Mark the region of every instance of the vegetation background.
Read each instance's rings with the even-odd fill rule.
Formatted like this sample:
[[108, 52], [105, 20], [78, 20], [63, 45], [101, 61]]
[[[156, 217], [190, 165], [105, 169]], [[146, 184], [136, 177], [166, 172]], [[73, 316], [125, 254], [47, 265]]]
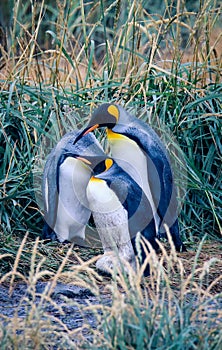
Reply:
[[[222, 11], [222, 1], [207, 0], [151, 1], [134, 0], [98, 1], [68, 0], [62, 1], [8, 0], [0, 2], [0, 205], [1, 281], [5, 283], [19, 273], [25, 278], [30, 275], [30, 261], [34, 261], [33, 254], [38, 257], [35, 266], [44, 257], [43, 267], [54, 276], [63, 263], [69, 248], [53, 243], [45, 243], [39, 240], [43, 223], [41, 209], [35, 194], [40, 192], [39, 181], [34, 181], [41, 173], [44, 152], [42, 144], [43, 137], [47, 134], [48, 150], [69, 129], [82, 127], [93, 109], [101, 103], [111, 100], [135, 111], [141, 111], [140, 116], [162, 134], [165, 129], [166, 143], [174, 143], [172, 154], [175, 159], [175, 170], [184, 173], [183, 177], [178, 177], [178, 186], [181, 190], [186, 189], [186, 197], [180, 197], [181, 205], [180, 226], [183, 239], [192, 252], [196, 248], [203, 260], [203, 270], [198, 273], [205, 271], [208, 277], [207, 289], [213, 283], [220, 287], [208, 289], [208, 295], [221, 296], [221, 277], [213, 273], [221, 267], [221, 209], [222, 145], [221, 141], [222, 93], [222, 33], [221, 29]], [[120, 328], [116, 326], [118, 318], [113, 304], [111, 323], [105, 325], [99, 336], [110, 349], [115, 345], [117, 349], [133, 348], [150, 348], [141, 342], [146, 338], [156, 340], [150, 345], [152, 349], [171, 344], [174, 349], [220, 348], [222, 336], [218, 327], [214, 333], [204, 329], [210, 337], [205, 343], [192, 327], [190, 334], [186, 322], [179, 328], [190, 335], [173, 344], [179, 331], [172, 319], [168, 323], [174, 327], [174, 335], [166, 341], [165, 325], [157, 329], [164, 334], [162, 338], [156, 333], [155, 322], [149, 330], [142, 320], [140, 312], [141, 304], [131, 300], [124, 300], [127, 312], [136, 312], [133, 324], [125, 328], [126, 315], [124, 306], [121, 315]], [[211, 260], [209, 265], [204, 264], [210, 256], [207, 249], [202, 256], [196, 245], [204, 238], [219, 261]], [[164, 274], [158, 279], [154, 272], [155, 286], [168, 285], [170, 278], [175, 284], [175, 276], [170, 269], [168, 277]], [[173, 260], [181, 267], [181, 260], [163, 250], [162, 269], [167, 260], [170, 267]], [[84, 261], [98, 254], [96, 249], [78, 251]], [[8, 334], [3, 327], [2, 338], [5, 334], [6, 348], [16, 348], [14, 337], [9, 343]], [[198, 259], [194, 257], [190, 280], [195, 280], [194, 273]], [[166, 321], [165, 306], [163, 302], [158, 315]], [[176, 285], [192, 288], [179, 278]], [[203, 279], [198, 288], [198, 299], [203, 291]], [[67, 270], [77, 260], [76, 255], [67, 264]], [[178, 316], [178, 311], [171, 307], [172, 318]], [[166, 125], [174, 138], [167, 139]], [[27, 348], [33, 344], [29, 334], [27, 338]], [[122, 329], [120, 334], [113, 334], [114, 329]], [[155, 320], [155, 307], [150, 314], [154, 318], [150, 322]], [[158, 343], [157, 336], [167, 342]], [[137, 332], [143, 328], [145, 336]], [[135, 294], [142, 304], [141, 295]], [[161, 296], [153, 284], [156, 295]], [[188, 343], [189, 336], [194, 343]], [[213, 264], [213, 271], [208, 268]]]

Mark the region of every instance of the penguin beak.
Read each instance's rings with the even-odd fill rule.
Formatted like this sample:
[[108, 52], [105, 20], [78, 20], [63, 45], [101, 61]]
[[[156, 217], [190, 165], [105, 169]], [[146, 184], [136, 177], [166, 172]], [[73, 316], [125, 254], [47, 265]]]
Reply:
[[79, 156], [75, 158], [79, 160], [80, 160], [86, 164], [89, 165], [93, 164], [90, 162], [90, 161], [85, 158]]
[[85, 128], [77, 137], [73, 143], [75, 145], [82, 137], [86, 135], [90, 132], [91, 132], [100, 126], [98, 125], [100, 124], [95, 124], [95, 125]]
[[83, 136], [84, 136], [90, 132], [91, 132], [100, 126], [98, 125], [100, 124], [96, 124], [92, 126], [84, 130], [86, 131], [83, 132]]

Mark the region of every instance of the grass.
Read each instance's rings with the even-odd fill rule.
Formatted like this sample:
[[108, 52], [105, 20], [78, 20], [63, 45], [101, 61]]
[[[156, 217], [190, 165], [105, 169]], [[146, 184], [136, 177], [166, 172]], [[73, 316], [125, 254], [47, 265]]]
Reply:
[[[216, 319], [221, 317], [221, 304], [217, 304], [220, 296], [220, 278], [216, 272], [220, 270], [219, 262], [212, 260], [214, 255], [221, 261], [221, 176], [221, 125], [222, 95], [221, 70], [222, 64], [221, 1], [196, 1], [193, 9], [188, 2], [180, 1], [174, 6], [166, 1], [157, 8], [149, 7], [149, 2], [126, 0], [110, 2], [96, 1], [91, 4], [82, 1], [50, 2], [28, 2], [15, 0], [10, 28], [4, 25], [8, 48], [1, 46], [0, 67], [0, 205], [1, 283], [20, 280], [33, 287], [33, 278], [57, 281], [58, 276], [68, 281], [67, 273], [78, 285], [82, 276], [77, 267], [85, 269], [86, 281], [100, 299], [101, 283], [113, 296], [112, 306], [104, 306], [102, 302], [96, 306], [90, 306], [98, 319], [98, 327], [96, 331], [87, 326], [93, 336], [90, 348], [144, 349], [161, 349], [168, 346], [174, 349], [219, 349], [221, 345], [221, 333]], [[105, 101], [113, 101], [123, 105], [155, 128], [164, 140], [171, 155], [181, 205], [180, 226], [183, 239], [189, 248], [187, 257], [177, 257], [163, 248], [161, 257], [153, 255], [149, 257], [153, 272], [151, 278], [141, 284], [140, 277], [129, 280], [121, 274], [112, 281], [102, 280], [94, 270], [94, 256], [102, 251], [75, 247], [67, 253], [69, 246], [65, 247], [56, 243], [48, 243], [38, 240], [42, 227], [41, 176], [45, 158], [53, 146], [66, 131], [82, 127], [95, 107]], [[2, 348], [17, 348], [23, 344], [23, 348], [50, 348], [51, 344], [57, 344], [60, 338], [64, 339], [64, 348], [75, 347], [71, 333], [63, 326], [58, 335], [57, 328], [61, 321], [54, 323], [47, 319], [56, 336], [53, 343], [47, 337], [41, 308], [34, 312], [35, 304], [30, 301], [31, 313], [30, 319], [21, 321], [19, 329], [15, 311], [13, 318], [7, 320], [8, 326], [1, 331]], [[31, 323], [34, 319], [38, 332], [33, 335]], [[197, 248], [202, 237], [207, 237], [207, 243]], [[208, 307], [208, 303], [220, 305], [216, 309]], [[27, 231], [29, 236], [21, 246]], [[190, 272], [184, 274], [183, 266]], [[49, 290], [46, 299], [52, 297]], [[45, 272], [38, 274], [42, 267]], [[197, 249], [196, 259], [193, 249]], [[191, 294], [191, 302], [186, 300]], [[58, 270], [65, 264], [64, 270]], [[102, 132], [99, 137], [103, 141]]]
[[[197, 252], [181, 253], [178, 258], [174, 250], [161, 244], [161, 253], [157, 256], [153, 250], [146, 260], [151, 266], [151, 276], [147, 279], [143, 279], [142, 270], [136, 275], [129, 269], [129, 277], [120, 271], [118, 275], [114, 273], [113, 278], [99, 276], [95, 270], [94, 265], [97, 258], [84, 250], [77, 251], [72, 245], [46, 248], [38, 238], [34, 241], [27, 240], [27, 234], [17, 252], [11, 271], [2, 275], [0, 282], [2, 286], [8, 286], [12, 294], [22, 283], [26, 286], [19, 302], [12, 306], [12, 313], [10, 317], [4, 313], [0, 315], [2, 323], [0, 330], [2, 349], [27, 349], [31, 348], [42, 349], [62, 348], [67, 349], [83, 348], [98, 349], [160, 349], [164, 348], [187, 349], [220, 349], [222, 344], [221, 321], [222, 316], [221, 307], [221, 284], [222, 280], [218, 273], [222, 266], [222, 261], [217, 249], [214, 258], [206, 259], [206, 253], [208, 254], [213, 244], [203, 240], [197, 247]], [[93, 292], [95, 300], [83, 303], [77, 298], [64, 297], [56, 303], [53, 293], [58, 282], [87, 287]], [[78, 327], [71, 328], [68, 322], [70, 311], [74, 317], [83, 318], [83, 323]], [[44, 287], [41, 294], [36, 287], [40, 281], [51, 281], [50, 285]], [[94, 316], [93, 324], [89, 323]], [[51, 249], [52, 255], [48, 254]], [[92, 318], [86, 316], [90, 314]]]

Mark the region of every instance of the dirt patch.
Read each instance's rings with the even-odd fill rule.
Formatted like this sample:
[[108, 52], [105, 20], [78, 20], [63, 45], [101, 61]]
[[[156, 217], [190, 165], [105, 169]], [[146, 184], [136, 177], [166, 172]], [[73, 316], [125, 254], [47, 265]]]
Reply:
[[[72, 331], [76, 329], [81, 329], [82, 334], [86, 340], [90, 341], [92, 337], [89, 328], [95, 329], [97, 325], [97, 320], [93, 312], [89, 310], [82, 311], [88, 305], [95, 305], [103, 302], [105, 306], [111, 303], [111, 298], [107, 297], [95, 297], [90, 290], [86, 288], [65, 284], [58, 282], [49, 298], [42, 296], [50, 286], [50, 282], [37, 282], [35, 290], [30, 293], [25, 283], [17, 283], [10, 295], [8, 285], [0, 285], [0, 318], [2, 326], [7, 328], [12, 319], [19, 321], [21, 323], [28, 319], [29, 315], [33, 318], [33, 310], [35, 310], [37, 320], [40, 316], [43, 322], [45, 318], [45, 327], [49, 327], [49, 321], [59, 331]], [[24, 326], [21, 327], [23, 333]], [[39, 314], [37, 311], [39, 306]]]

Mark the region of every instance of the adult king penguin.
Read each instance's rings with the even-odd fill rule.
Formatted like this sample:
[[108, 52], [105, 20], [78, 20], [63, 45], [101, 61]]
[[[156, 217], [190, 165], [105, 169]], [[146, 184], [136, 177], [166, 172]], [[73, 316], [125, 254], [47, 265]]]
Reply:
[[107, 135], [110, 145], [112, 156], [116, 161], [142, 188], [150, 202], [152, 209], [158, 236], [162, 236], [165, 232], [164, 224], [168, 225], [176, 250], [181, 251], [186, 250], [180, 238], [177, 216], [177, 203], [176, 194], [170, 162], [165, 147], [159, 137], [154, 130], [142, 121], [136, 118], [125, 111], [123, 107], [111, 103], [105, 103], [96, 109], [91, 118], [87, 127], [80, 133], [75, 142], [76, 142], [91, 131], [101, 127], [107, 127]]
[[[107, 158], [105, 161], [105, 171], [95, 176], [92, 176], [87, 187], [87, 196], [89, 204], [104, 251], [104, 256], [97, 261], [97, 268], [108, 273], [109, 269], [113, 269], [116, 259], [118, 265], [118, 259], [123, 260], [123, 267], [126, 260], [135, 270], [135, 256], [138, 252], [137, 235], [139, 233], [147, 240], [155, 250], [159, 249], [156, 240], [156, 233], [152, 210], [150, 203], [140, 186], [112, 159]], [[146, 253], [141, 243], [139, 251], [142, 264], [146, 257]], [[149, 266], [145, 267], [144, 275], [149, 275]]]
[[74, 145], [74, 142], [79, 135], [78, 131], [72, 131], [63, 136], [63, 137], [49, 155], [46, 162], [43, 175], [42, 188], [42, 193], [44, 205], [44, 215], [45, 223], [43, 229], [43, 238], [57, 239], [61, 242], [77, 240], [81, 244], [85, 238], [85, 229], [91, 214], [86, 194], [86, 189], [92, 173], [92, 169], [86, 161], [80, 158], [86, 156], [90, 157], [97, 156], [106, 157], [101, 146], [93, 134], [89, 133], [86, 138], [84, 138]]

